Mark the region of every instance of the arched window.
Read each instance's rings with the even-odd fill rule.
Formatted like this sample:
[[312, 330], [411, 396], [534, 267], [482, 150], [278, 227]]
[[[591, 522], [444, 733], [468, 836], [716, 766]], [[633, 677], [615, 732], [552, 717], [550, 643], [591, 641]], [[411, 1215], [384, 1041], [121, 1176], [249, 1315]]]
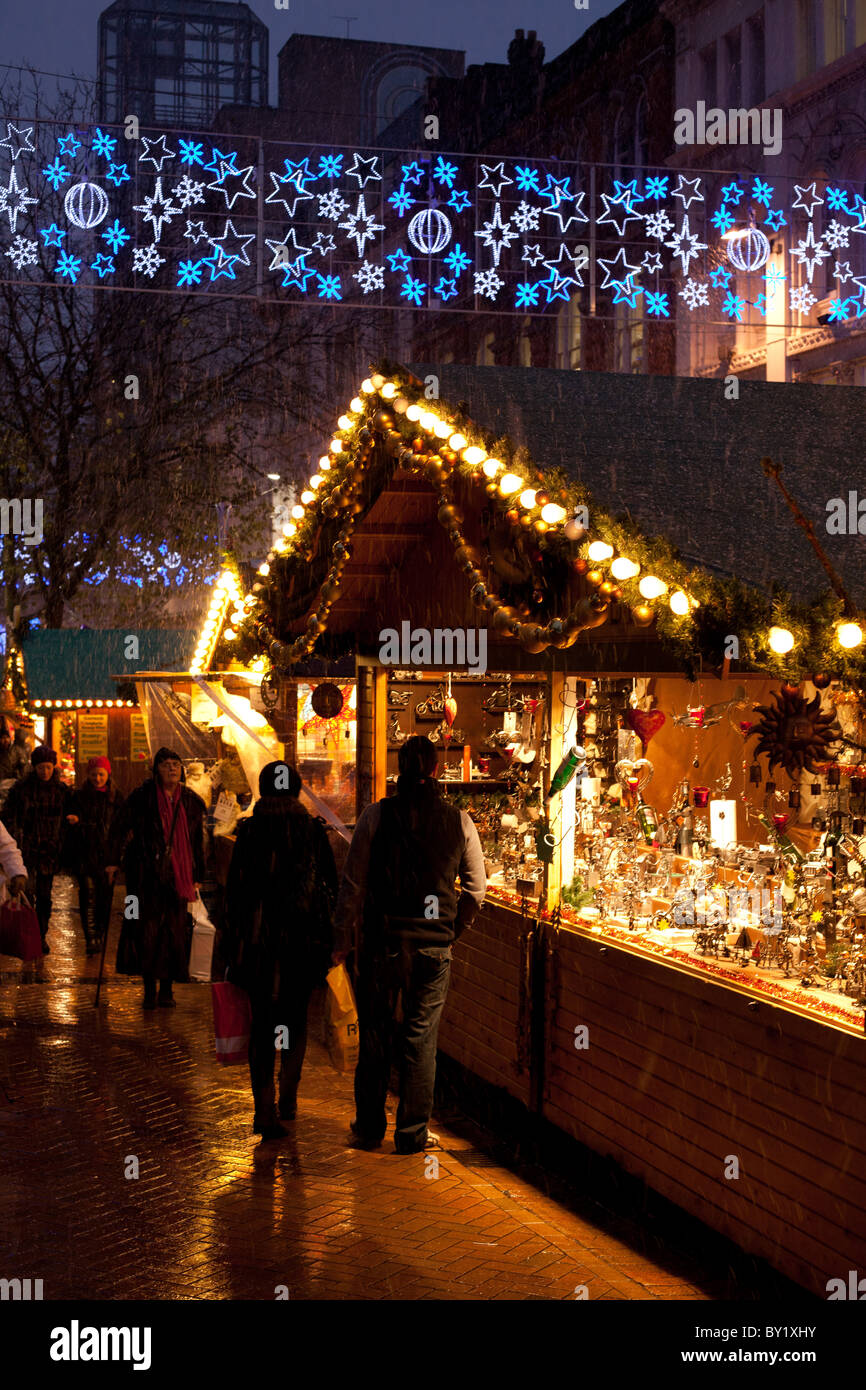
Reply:
[[398, 116], [422, 96], [425, 90], [429, 72], [416, 65], [406, 64], [388, 70], [381, 79], [376, 92], [376, 134], [380, 133]]

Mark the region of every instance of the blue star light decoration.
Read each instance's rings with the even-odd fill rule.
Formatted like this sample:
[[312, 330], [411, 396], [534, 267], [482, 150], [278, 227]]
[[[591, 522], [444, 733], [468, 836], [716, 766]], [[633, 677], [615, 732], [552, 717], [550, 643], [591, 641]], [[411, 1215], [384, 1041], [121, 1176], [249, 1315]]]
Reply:
[[397, 273], [405, 273], [408, 269], [411, 259], [403, 249], [398, 248], [395, 252], [386, 256], [391, 271]]
[[203, 272], [203, 262], [189, 259], [179, 261], [177, 287], [200, 284]]
[[41, 171], [55, 191], [64, 182], [71, 176], [71, 172], [61, 161], [59, 157]]
[[786, 219], [782, 210], [770, 210], [767, 214], [765, 221], [767, 227], [774, 232], [778, 232], [780, 228], [787, 225]]
[[733, 274], [724, 267], [719, 266], [709, 273], [709, 278], [715, 289], [727, 289]]
[[81, 147], [81, 142], [77, 140], [74, 133], [72, 132], [63, 137], [58, 137], [58, 147], [62, 155], [67, 158], [74, 158], [76, 153]]
[[127, 242], [131, 239], [130, 234], [125, 228], [121, 226], [118, 219], [115, 219], [114, 223], [101, 233], [102, 239], [106, 240], [110, 247], [113, 253], [117, 253], [123, 246]]
[[743, 314], [745, 309], [745, 300], [736, 295], [729, 290], [722, 305], [722, 312], [729, 317], [742, 321]]
[[538, 307], [538, 296], [543, 282], [538, 282], [534, 284], [525, 283], [517, 286], [515, 304], [516, 308], [531, 307]]
[[420, 184], [424, 176], [425, 172], [423, 166], [416, 161], [412, 161], [407, 165], [402, 165], [402, 183], [410, 183], [416, 186]]
[[82, 265], [81, 259], [73, 256], [69, 253], [61, 249], [59, 258], [54, 268], [63, 277], [69, 279], [72, 284], [76, 283], [77, 278], [81, 271]]
[[456, 281], [454, 278], [447, 278], [443, 276], [439, 281], [432, 289], [432, 294], [440, 299], [444, 302], [456, 296], [458, 292]]
[[435, 181], [446, 185], [449, 189], [453, 189], [454, 181], [458, 173], [458, 166], [446, 161], [443, 156], [439, 156], [433, 170], [433, 177]]
[[448, 200], [448, 206], [452, 207], [458, 213], [463, 211], [471, 206], [471, 200], [467, 191], [461, 190], [453, 189]]
[[56, 223], [52, 222], [51, 226], [47, 228], [39, 229], [39, 233], [44, 239], [44, 247], [54, 246], [60, 248], [61, 244], [61, 239], [66, 237], [66, 231], [59, 228]]
[[320, 156], [318, 171], [316, 177], [319, 179], [335, 179], [340, 177], [342, 172], [342, 164], [344, 156], [341, 154], [330, 154]]
[[448, 255], [444, 259], [444, 264], [452, 271], [453, 275], [458, 276], [472, 264], [471, 259], [458, 242], [454, 246]]
[[766, 316], [767, 308], [767, 296], [762, 292], [757, 297], [753, 303], [753, 307], [757, 309], [762, 316]]
[[115, 273], [116, 269], [113, 258], [110, 254], [99, 252], [90, 267], [93, 271], [94, 270], [102, 280], [106, 275]]
[[342, 289], [340, 276], [330, 275], [322, 275], [317, 273], [316, 277], [319, 283], [318, 294], [318, 298], [325, 299], [342, 300]]
[[737, 206], [744, 195], [744, 190], [737, 182], [732, 182], [722, 187], [721, 191], [723, 202], [732, 202]]
[[648, 290], [645, 293], [645, 304], [648, 315], [669, 317], [670, 315], [668, 296], [667, 292], [655, 292]]
[[306, 265], [306, 255], [301, 255], [295, 261], [284, 264], [280, 268], [283, 272], [283, 288], [298, 288], [302, 293], [307, 294], [307, 284], [310, 279], [318, 277], [319, 273]]
[[417, 306], [422, 305], [424, 294], [427, 288], [426, 283], [409, 275], [407, 275], [400, 291], [401, 297], [405, 297]]
[[130, 175], [126, 164], [120, 164], [112, 162], [106, 174], [106, 179], [116, 187], [120, 186], [123, 182], [130, 181]]
[[203, 144], [192, 139], [181, 139], [179, 141], [179, 154], [182, 164], [189, 165], [204, 165], [204, 151]]
[[111, 136], [97, 128], [91, 143], [91, 150], [96, 154], [109, 160], [112, 159], [117, 142], [116, 138]]

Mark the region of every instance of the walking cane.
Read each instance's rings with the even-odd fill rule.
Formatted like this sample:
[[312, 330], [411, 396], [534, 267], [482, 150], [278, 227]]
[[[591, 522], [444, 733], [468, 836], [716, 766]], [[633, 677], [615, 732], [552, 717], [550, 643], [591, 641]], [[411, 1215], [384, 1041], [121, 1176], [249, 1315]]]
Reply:
[[[110, 927], [110, 913], [109, 918], [103, 938], [95, 999], [94, 1000], [94, 1007], [98, 1007], [100, 998], [101, 986], [103, 978], [104, 968], [108, 938]], [[114, 875], [112, 878], [112, 900], [115, 880]]]

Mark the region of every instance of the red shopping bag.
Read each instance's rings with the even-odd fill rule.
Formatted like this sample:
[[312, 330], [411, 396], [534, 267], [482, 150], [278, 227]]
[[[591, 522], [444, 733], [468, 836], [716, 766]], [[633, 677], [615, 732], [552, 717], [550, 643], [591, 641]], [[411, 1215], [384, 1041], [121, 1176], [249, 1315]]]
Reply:
[[212, 982], [212, 991], [214, 1018], [216, 1059], [222, 1066], [247, 1063], [251, 1018], [251, 1006], [248, 993], [230, 982]]
[[36, 912], [22, 894], [17, 900], [13, 898], [7, 899], [0, 908], [0, 953], [16, 957], [26, 963], [43, 958], [40, 928]]

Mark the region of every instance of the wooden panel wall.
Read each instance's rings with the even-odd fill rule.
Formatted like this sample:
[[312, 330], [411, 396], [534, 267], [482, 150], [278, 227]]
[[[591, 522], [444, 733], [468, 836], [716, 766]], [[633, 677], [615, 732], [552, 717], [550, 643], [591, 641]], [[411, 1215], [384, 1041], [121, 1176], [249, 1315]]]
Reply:
[[[749, 996], [579, 933], [562, 929], [548, 954], [544, 1116], [592, 1149], [615, 1158], [629, 1172], [791, 1278], [826, 1298], [826, 1281], [866, 1267], [866, 1039]], [[576, 1050], [574, 1028], [588, 1025], [589, 1048]], [[739, 1178], [725, 1178], [725, 1165], [732, 1154], [739, 1162]]]
[[485, 906], [454, 948], [450, 989], [440, 1025], [439, 1048], [489, 1084], [501, 1087], [528, 1106], [529, 1102], [529, 929], [532, 923], [515, 913], [503, 913]]

